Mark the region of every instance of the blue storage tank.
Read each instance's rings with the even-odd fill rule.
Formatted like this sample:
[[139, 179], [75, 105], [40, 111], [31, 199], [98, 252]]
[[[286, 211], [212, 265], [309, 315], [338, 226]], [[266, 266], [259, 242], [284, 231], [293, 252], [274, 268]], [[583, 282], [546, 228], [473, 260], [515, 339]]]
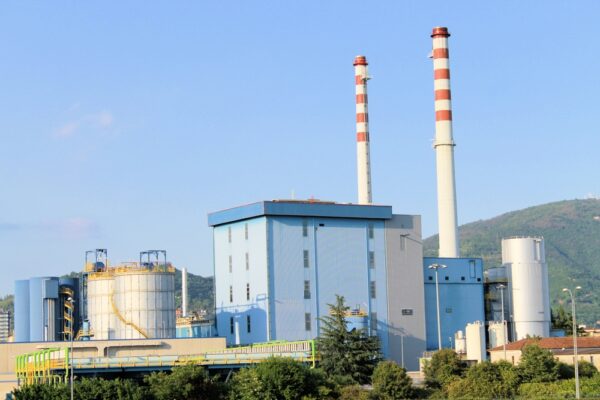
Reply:
[[30, 341], [30, 318], [29, 313], [30, 307], [29, 298], [30, 300], [29, 287], [29, 280], [17, 280], [15, 283], [14, 312], [14, 340], [17, 342], [26, 342]]

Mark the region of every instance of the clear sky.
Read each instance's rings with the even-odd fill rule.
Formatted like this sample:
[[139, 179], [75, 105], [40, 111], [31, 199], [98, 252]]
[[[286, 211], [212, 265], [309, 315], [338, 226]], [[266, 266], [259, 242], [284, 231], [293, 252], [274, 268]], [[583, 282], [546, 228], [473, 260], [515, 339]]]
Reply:
[[135, 260], [140, 250], [164, 248], [175, 265], [203, 275], [212, 275], [211, 235], [206, 213], [258, 200], [297, 197], [351, 202], [356, 200], [355, 125], [353, 57], [366, 54], [373, 79], [369, 81], [373, 194], [375, 203], [392, 205], [396, 213], [421, 213], [426, 237], [437, 232], [434, 154], [431, 146], [434, 130], [432, 61], [426, 57], [431, 49], [430, 29], [436, 25], [449, 26], [459, 222], [465, 223], [533, 205], [600, 194], [598, 106], [600, 50], [599, 1], [313, 1], [1, 2], [0, 7], [0, 248], [1, 267], [0, 294], [12, 292], [14, 280], [43, 275], [58, 275], [82, 268], [85, 249], [108, 247], [111, 261]]

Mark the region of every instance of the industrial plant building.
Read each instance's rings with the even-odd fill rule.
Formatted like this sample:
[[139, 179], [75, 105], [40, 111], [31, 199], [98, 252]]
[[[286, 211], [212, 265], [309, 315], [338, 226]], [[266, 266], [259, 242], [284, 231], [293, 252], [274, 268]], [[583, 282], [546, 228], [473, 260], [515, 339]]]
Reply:
[[[182, 272], [182, 311], [176, 315], [175, 298], [175, 270], [162, 249], [141, 252], [138, 261], [111, 265], [105, 249], [88, 250], [80, 279], [44, 277], [15, 282], [15, 342], [0, 348], [0, 373], [14, 377], [4, 379], [11, 384], [36, 382], [39, 377], [68, 376], [65, 362], [71, 358], [76, 374], [110, 374], [119, 371], [148, 371], [166, 369], [189, 361], [215, 368], [232, 368], [259, 362], [273, 355], [286, 356], [315, 365], [315, 339], [323, 333], [322, 320], [340, 295], [350, 309], [347, 316], [348, 326], [379, 337], [383, 355], [412, 371], [419, 369], [419, 359], [432, 350], [454, 347], [466, 359], [481, 361], [486, 358], [486, 341], [497, 346], [529, 336], [548, 336], [550, 324], [548, 282], [543, 238], [519, 237], [502, 239], [502, 266], [485, 271], [481, 258], [461, 257], [458, 230], [448, 44], [449, 31], [439, 26], [432, 31], [435, 108], [435, 138], [433, 145], [436, 155], [439, 237], [439, 257], [423, 257], [421, 215], [394, 214], [391, 206], [373, 204], [367, 86], [369, 79], [367, 57], [358, 55], [353, 61], [356, 107], [357, 205], [314, 200], [265, 200], [208, 214], [208, 225], [212, 228], [216, 321], [191, 317], [187, 305], [187, 271]], [[76, 341], [72, 354], [62, 340]]]
[[425, 349], [425, 325], [420, 216], [394, 215], [390, 206], [383, 206], [329, 203], [316, 201], [262, 201], [261, 202], [209, 214], [209, 224], [213, 227], [217, 332], [227, 338], [228, 344], [244, 344], [274, 340], [301, 340], [317, 338], [321, 333], [321, 318], [329, 314], [329, 304], [335, 304], [336, 295], [344, 296], [346, 304], [362, 315], [364, 329], [380, 338], [384, 355], [400, 362], [404, 357], [407, 367], [416, 369], [418, 357]]

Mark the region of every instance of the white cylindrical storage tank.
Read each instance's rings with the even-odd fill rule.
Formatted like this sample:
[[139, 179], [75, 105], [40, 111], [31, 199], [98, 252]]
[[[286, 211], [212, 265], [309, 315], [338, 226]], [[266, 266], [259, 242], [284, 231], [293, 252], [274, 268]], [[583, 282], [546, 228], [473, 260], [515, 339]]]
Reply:
[[484, 325], [481, 321], [477, 321], [472, 323], [467, 324], [466, 329], [466, 340], [467, 356], [466, 356], [468, 360], [475, 360], [478, 362], [484, 361], [486, 358], [486, 347]]
[[454, 337], [455, 343], [455, 352], [459, 354], [465, 354], [466, 352], [466, 339], [464, 334], [462, 330], [460, 330], [455, 333]]
[[119, 339], [159, 338], [174, 338], [176, 333], [174, 285], [174, 272], [162, 272], [141, 268], [125, 268], [115, 271], [115, 302], [117, 317], [121, 320], [120, 329], [117, 335]]
[[93, 333], [93, 340], [100, 340], [113, 339], [117, 338], [116, 333], [119, 329], [119, 321], [114, 314], [112, 309], [111, 298], [113, 295], [114, 283], [113, 276], [108, 273], [95, 273], [89, 275], [87, 286], [87, 296], [88, 318], [90, 325], [90, 329]]
[[548, 337], [550, 330], [550, 309], [547, 265], [545, 258], [544, 240], [540, 237], [514, 237], [502, 239], [502, 261], [507, 270], [509, 286], [511, 318], [513, 322], [514, 340], [524, 339], [527, 335], [532, 336]]
[[501, 346], [507, 342], [507, 335], [504, 331], [504, 323], [496, 321], [492, 321], [489, 325], [488, 331], [489, 335], [489, 348], [492, 349], [496, 347]]

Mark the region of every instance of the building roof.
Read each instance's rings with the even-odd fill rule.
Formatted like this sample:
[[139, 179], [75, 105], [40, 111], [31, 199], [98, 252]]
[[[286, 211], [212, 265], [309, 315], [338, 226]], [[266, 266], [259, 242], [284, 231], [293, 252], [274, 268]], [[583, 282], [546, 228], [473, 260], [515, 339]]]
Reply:
[[376, 205], [342, 204], [343, 203], [328, 202], [312, 200], [282, 200], [262, 201], [211, 213], [208, 216], [208, 226], [216, 226], [252, 218], [264, 216], [285, 216], [308, 217], [349, 218], [358, 219], [370, 219], [387, 220], [392, 218], [392, 206]]
[[[550, 350], [559, 350], [559, 351], [573, 348], [573, 337], [549, 337], [551, 338], [531, 339], [522, 339], [518, 341], [506, 344], [506, 350], [522, 350], [526, 345], [535, 344], [542, 348]], [[600, 337], [577, 337], [577, 344], [578, 350], [591, 349], [600, 349]], [[503, 351], [503, 346], [499, 346], [489, 350], [492, 351]]]

